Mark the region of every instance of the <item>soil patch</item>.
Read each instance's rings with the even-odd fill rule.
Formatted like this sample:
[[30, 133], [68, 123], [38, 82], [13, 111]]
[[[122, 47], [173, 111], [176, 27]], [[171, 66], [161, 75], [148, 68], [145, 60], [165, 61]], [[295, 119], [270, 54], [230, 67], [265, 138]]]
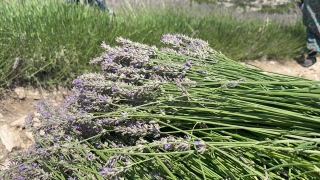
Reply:
[[268, 71], [283, 74], [301, 77], [303, 78], [310, 79], [318, 81], [320, 81], [320, 66], [319, 57], [318, 59], [318, 63], [317, 63], [312, 66], [308, 68], [303, 67], [298, 63], [294, 60], [283, 61], [283, 62], [271, 60], [270, 61], [266, 60], [258, 61], [259, 60], [254, 61], [250, 61], [244, 62], [242, 63], [245, 64], [251, 67], [255, 67]]

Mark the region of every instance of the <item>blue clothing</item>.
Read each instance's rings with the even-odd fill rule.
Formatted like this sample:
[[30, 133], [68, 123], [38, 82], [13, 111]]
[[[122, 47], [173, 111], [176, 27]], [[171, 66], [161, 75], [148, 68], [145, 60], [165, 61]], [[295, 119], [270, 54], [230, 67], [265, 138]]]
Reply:
[[[104, 9], [109, 11], [109, 10], [106, 5], [102, 0], [95, 0], [100, 8]], [[88, 0], [86, 1], [90, 4], [93, 4], [93, 0]], [[80, 0], [76, 0], [77, 5], [79, 2], [80, 4]], [[71, 0], [67, 0], [68, 4]]]
[[307, 30], [307, 49], [311, 51], [318, 52], [320, 52], [320, 38], [317, 37], [313, 32], [308, 29]]
[[302, 11], [303, 17], [303, 24], [306, 26], [307, 30], [307, 46], [308, 50], [318, 52], [320, 52], [320, 1], [318, 0], [303, 0], [298, 4]]

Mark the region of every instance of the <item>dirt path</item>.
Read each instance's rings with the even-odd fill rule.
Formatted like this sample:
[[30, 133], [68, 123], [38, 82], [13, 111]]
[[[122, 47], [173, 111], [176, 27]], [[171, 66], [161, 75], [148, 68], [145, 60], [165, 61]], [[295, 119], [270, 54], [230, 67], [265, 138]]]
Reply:
[[283, 61], [285, 62], [273, 61], [265, 61], [267, 60], [261, 61], [249, 61], [243, 64], [245, 64], [251, 66], [255, 66], [260, 68], [264, 70], [279, 73], [289, 75], [301, 77], [318, 81], [320, 81], [320, 60], [318, 57], [318, 63], [317, 63], [312, 66], [308, 68], [303, 67], [293, 60]]

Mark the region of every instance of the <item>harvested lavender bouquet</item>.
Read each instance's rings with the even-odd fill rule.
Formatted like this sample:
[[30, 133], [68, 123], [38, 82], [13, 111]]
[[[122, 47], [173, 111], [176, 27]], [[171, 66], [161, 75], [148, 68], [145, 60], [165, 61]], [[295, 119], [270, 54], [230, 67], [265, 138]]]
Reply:
[[26, 123], [34, 135], [36, 143], [26, 152], [21, 152], [12, 157], [11, 168], [1, 174], [2, 179], [191, 179], [312, 179], [319, 179], [320, 155], [319, 145], [320, 139], [320, 112], [318, 99], [320, 93], [319, 82], [288, 76], [263, 72], [262, 70], [249, 68], [231, 60], [213, 49], [203, 40], [190, 38], [180, 34], [162, 36], [163, 48], [137, 43], [120, 37], [115, 40], [122, 46], [112, 47], [103, 42], [102, 47], [104, 52], [89, 63], [101, 65], [101, 72], [83, 74], [73, 81], [73, 92], [59, 107], [54, 107], [49, 100], [42, 100], [35, 106], [40, 114], [41, 126], [33, 126], [33, 115], [29, 116]]

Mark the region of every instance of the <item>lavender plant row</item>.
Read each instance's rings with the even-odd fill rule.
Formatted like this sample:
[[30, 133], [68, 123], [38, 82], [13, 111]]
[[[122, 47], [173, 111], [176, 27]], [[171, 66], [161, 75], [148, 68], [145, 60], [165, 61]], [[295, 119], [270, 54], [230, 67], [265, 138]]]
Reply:
[[73, 92], [60, 106], [54, 107], [49, 100], [41, 100], [36, 106], [40, 114], [41, 126], [34, 126], [32, 113], [26, 120], [27, 128], [33, 132], [36, 143], [26, 151], [12, 156], [10, 169], [0, 173], [1, 179], [170, 179], [289, 179], [297, 178], [319, 179], [320, 155], [319, 146], [320, 136], [319, 82], [288, 76], [263, 72], [262, 70], [249, 68], [229, 59], [219, 52], [212, 50], [204, 40], [190, 38], [180, 34], [165, 34], [160, 41], [168, 47], [160, 49], [120, 37], [116, 39], [121, 46], [112, 47], [103, 42], [101, 46], [104, 52], [89, 63], [101, 65], [101, 72], [83, 74], [73, 81]]

